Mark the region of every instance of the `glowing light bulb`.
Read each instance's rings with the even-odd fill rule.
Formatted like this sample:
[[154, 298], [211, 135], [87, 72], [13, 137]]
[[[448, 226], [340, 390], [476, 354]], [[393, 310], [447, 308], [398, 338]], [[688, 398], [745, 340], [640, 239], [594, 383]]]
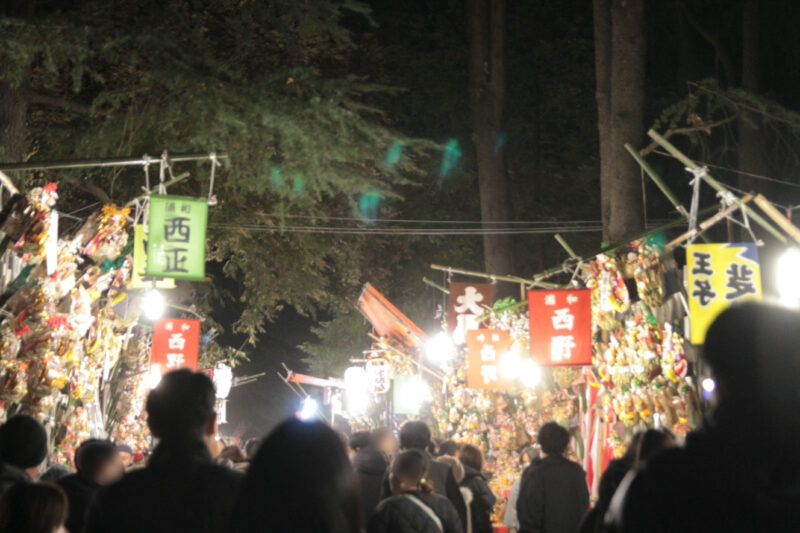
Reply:
[[162, 317], [164, 313], [166, 305], [165, 299], [161, 293], [154, 289], [152, 289], [144, 295], [142, 304], [143, 312], [146, 318], [150, 320], [156, 320]]
[[522, 382], [525, 387], [532, 388], [539, 384], [541, 377], [541, 368], [531, 359], [527, 359], [521, 363], [521, 376]]
[[776, 272], [780, 299], [785, 305], [796, 306], [800, 303], [800, 250], [793, 248], [789, 248], [778, 259]]
[[302, 409], [298, 414], [298, 418], [305, 421], [311, 420], [316, 414], [318, 408], [317, 403], [312, 397], [307, 397], [303, 402]]

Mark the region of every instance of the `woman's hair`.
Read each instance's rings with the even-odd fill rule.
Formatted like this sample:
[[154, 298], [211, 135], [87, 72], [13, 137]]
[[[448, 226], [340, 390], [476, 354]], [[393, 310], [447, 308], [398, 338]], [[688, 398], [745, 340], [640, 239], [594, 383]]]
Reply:
[[391, 472], [394, 477], [404, 482], [408, 485], [418, 487], [421, 492], [426, 493], [432, 492], [432, 488], [427, 483], [425, 479], [429, 469], [429, 462], [427, 457], [419, 450], [412, 449], [400, 452], [393, 462], [391, 468]]
[[482, 471], [483, 465], [483, 455], [480, 449], [470, 444], [465, 444], [460, 450], [458, 456], [459, 460], [466, 466], [473, 468], [479, 472]]
[[624, 459], [635, 462], [637, 454], [639, 449], [639, 445], [645, 432], [643, 431], [637, 431], [633, 436], [623, 457]]
[[57, 528], [65, 524], [69, 510], [67, 497], [60, 487], [51, 483], [18, 483], [6, 491], [0, 499], [0, 533], [52, 533]]
[[526, 446], [521, 452], [519, 456], [520, 465], [524, 468], [530, 465], [539, 455], [539, 450], [533, 446]]
[[643, 466], [650, 458], [664, 450], [675, 446], [675, 438], [673, 434], [665, 429], [648, 429], [642, 435], [638, 445], [636, 459], [635, 463], [636, 467]]
[[229, 445], [224, 448], [220, 453], [220, 458], [226, 459], [230, 461], [235, 464], [243, 462], [247, 459], [241, 449], [237, 446], [233, 445]]
[[234, 514], [232, 531], [239, 533], [258, 531], [289, 533], [360, 533], [362, 522], [359, 485], [354, 471], [349, 461], [342, 441], [334, 430], [321, 422], [305, 422], [292, 418], [281, 423], [265, 438], [252, 462], [244, 481]]

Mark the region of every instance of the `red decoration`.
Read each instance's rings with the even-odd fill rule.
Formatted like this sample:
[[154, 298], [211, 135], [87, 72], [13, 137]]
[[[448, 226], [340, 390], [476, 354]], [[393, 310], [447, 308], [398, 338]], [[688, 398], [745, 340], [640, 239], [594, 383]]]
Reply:
[[181, 368], [197, 369], [198, 361], [200, 330], [200, 320], [186, 319], [166, 318], [157, 321], [154, 325], [153, 341], [150, 361], [151, 366], [158, 364], [163, 372]]
[[592, 329], [591, 310], [591, 289], [537, 290], [528, 292], [530, 323], [530, 344], [532, 359], [542, 366], [567, 366], [590, 365], [592, 361], [592, 350], [591, 333]]
[[496, 390], [502, 390], [509, 389], [512, 385], [511, 381], [503, 376], [501, 370], [501, 359], [507, 356], [511, 343], [510, 335], [508, 330], [490, 329], [479, 329], [466, 332], [467, 346], [467, 387], [471, 389]]

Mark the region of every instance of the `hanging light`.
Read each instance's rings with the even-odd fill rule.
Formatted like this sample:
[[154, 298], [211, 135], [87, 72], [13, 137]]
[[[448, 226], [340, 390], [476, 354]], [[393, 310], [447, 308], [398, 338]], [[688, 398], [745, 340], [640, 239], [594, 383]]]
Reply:
[[344, 374], [344, 378], [346, 399], [346, 406], [348, 412], [355, 415], [362, 414], [366, 411], [369, 400], [369, 384], [367, 374], [364, 367], [354, 367], [347, 368]]
[[164, 297], [157, 289], [152, 289], [145, 293], [142, 303], [143, 312], [146, 318], [153, 321], [157, 320], [163, 316], [165, 310], [166, 304]]
[[788, 248], [779, 258], [777, 264], [777, 273], [778, 290], [781, 301], [786, 305], [796, 307], [800, 302], [800, 250], [793, 248]]
[[228, 397], [233, 384], [233, 376], [231, 367], [223, 363], [219, 363], [215, 368], [213, 374], [213, 380], [216, 391], [216, 397], [219, 399], [225, 399]]
[[532, 388], [538, 385], [541, 379], [541, 368], [533, 360], [528, 358], [523, 361], [521, 365], [521, 377], [522, 383], [525, 387]]
[[424, 347], [426, 356], [430, 361], [442, 364], [451, 361], [456, 356], [456, 348], [451, 337], [445, 332], [441, 332], [427, 340]]
[[499, 363], [499, 372], [502, 377], [508, 380], [512, 380], [516, 378], [520, 375], [521, 367], [521, 362], [519, 356], [513, 352], [508, 352], [500, 356]]
[[310, 397], [306, 397], [303, 402], [301, 410], [298, 414], [298, 419], [306, 421], [310, 420], [316, 415], [318, 407], [317, 403], [314, 399]]

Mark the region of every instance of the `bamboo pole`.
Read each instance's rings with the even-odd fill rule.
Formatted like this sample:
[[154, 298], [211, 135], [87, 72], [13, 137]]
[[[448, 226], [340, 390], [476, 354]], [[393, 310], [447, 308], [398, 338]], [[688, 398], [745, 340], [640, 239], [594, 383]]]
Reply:
[[20, 193], [18, 189], [10, 178], [4, 173], [0, 170], [0, 184], [8, 190], [11, 195], [12, 196]]
[[[146, 155], [141, 157], [113, 158], [100, 158], [80, 160], [67, 160], [40, 162], [32, 162], [8, 164], [0, 163], [0, 171], [12, 172], [17, 171], [64, 169], [98, 168], [107, 167], [140, 166], [161, 164], [161, 156], [151, 157]], [[182, 154], [168, 155], [166, 160], [170, 163], [211, 160], [228, 159], [228, 154], [220, 152], [215, 154], [210, 152], [205, 154]]]
[[572, 248], [558, 232], [554, 237], [557, 241], [573, 259], [580, 260], [580, 257], [576, 254]]
[[[771, 234], [782, 243], [786, 244], [788, 239], [783, 235], [752, 209], [745, 204], [734, 194], [723, 185], [705, 172], [700, 178], [724, 196], [726, 200], [730, 200], [743, 210], [746, 215]], [[702, 168], [684, 154], [668, 141], [659, 135], [656, 131], [651, 129], [647, 132], [649, 136], [690, 169], [695, 170]]]
[[797, 242], [800, 243], [800, 228], [798, 228], [766, 199], [762, 194], [758, 194], [753, 201], [782, 229]]
[[450, 293], [449, 289], [440, 285], [433, 281], [428, 279], [427, 277], [423, 277], [423, 283], [436, 289], [437, 289], [446, 294]]
[[[165, 182], [164, 185], [165, 188], [173, 185], [189, 177], [189, 172], [184, 172], [170, 180]], [[138, 200], [145, 198], [149, 193], [143, 193], [126, 203], [126, 207], [130, 207], [132, 205]], [[158, 185], [150, 189], [150, 193], [156, 193], [161, 185]]]
[[405, 360], [417, 366], [421, 370], [426, 372], [441, 382], [444, 380], [444, 376], [436, 372], [421, 362], [421, 356], [416, 361], [400, 350], [387, 343], [380, 337], [372, 333], [368, 333], [368, 336], [380, 345], [385, 351], [393, 353]]
[[[713, 216], [699, 224], [698, 228], [684, 233], [666, 245], [665, 248], [669, 250], [674, 248], [696, 235], [703, 232], [719, 222], [740, 208], [738, 205], [730, 205]], [[749, 194], [742, 198], [743, 203], [749, 203], [753, 198], [751, 194]]]
[[672, 204], [680, 214], [689, 219], [690, 215], [671, 190], [652, 167], [647, 162], [631, 144], [627, 143], [626, 142], [625, 147], [632, 156]]
[[556, 288], [556, 285], [535, 280], [531, 280], [513, 276], [494, 275], [480, 272], [454, 268], [435, 264], [431, 264], [430, 269], [446, 272], [450, 274], [458, 274], [476, 277], [480, 277], [486, 279], [510, 282], [515, 284], [536, 285], [544, 287], [552, 286]]

